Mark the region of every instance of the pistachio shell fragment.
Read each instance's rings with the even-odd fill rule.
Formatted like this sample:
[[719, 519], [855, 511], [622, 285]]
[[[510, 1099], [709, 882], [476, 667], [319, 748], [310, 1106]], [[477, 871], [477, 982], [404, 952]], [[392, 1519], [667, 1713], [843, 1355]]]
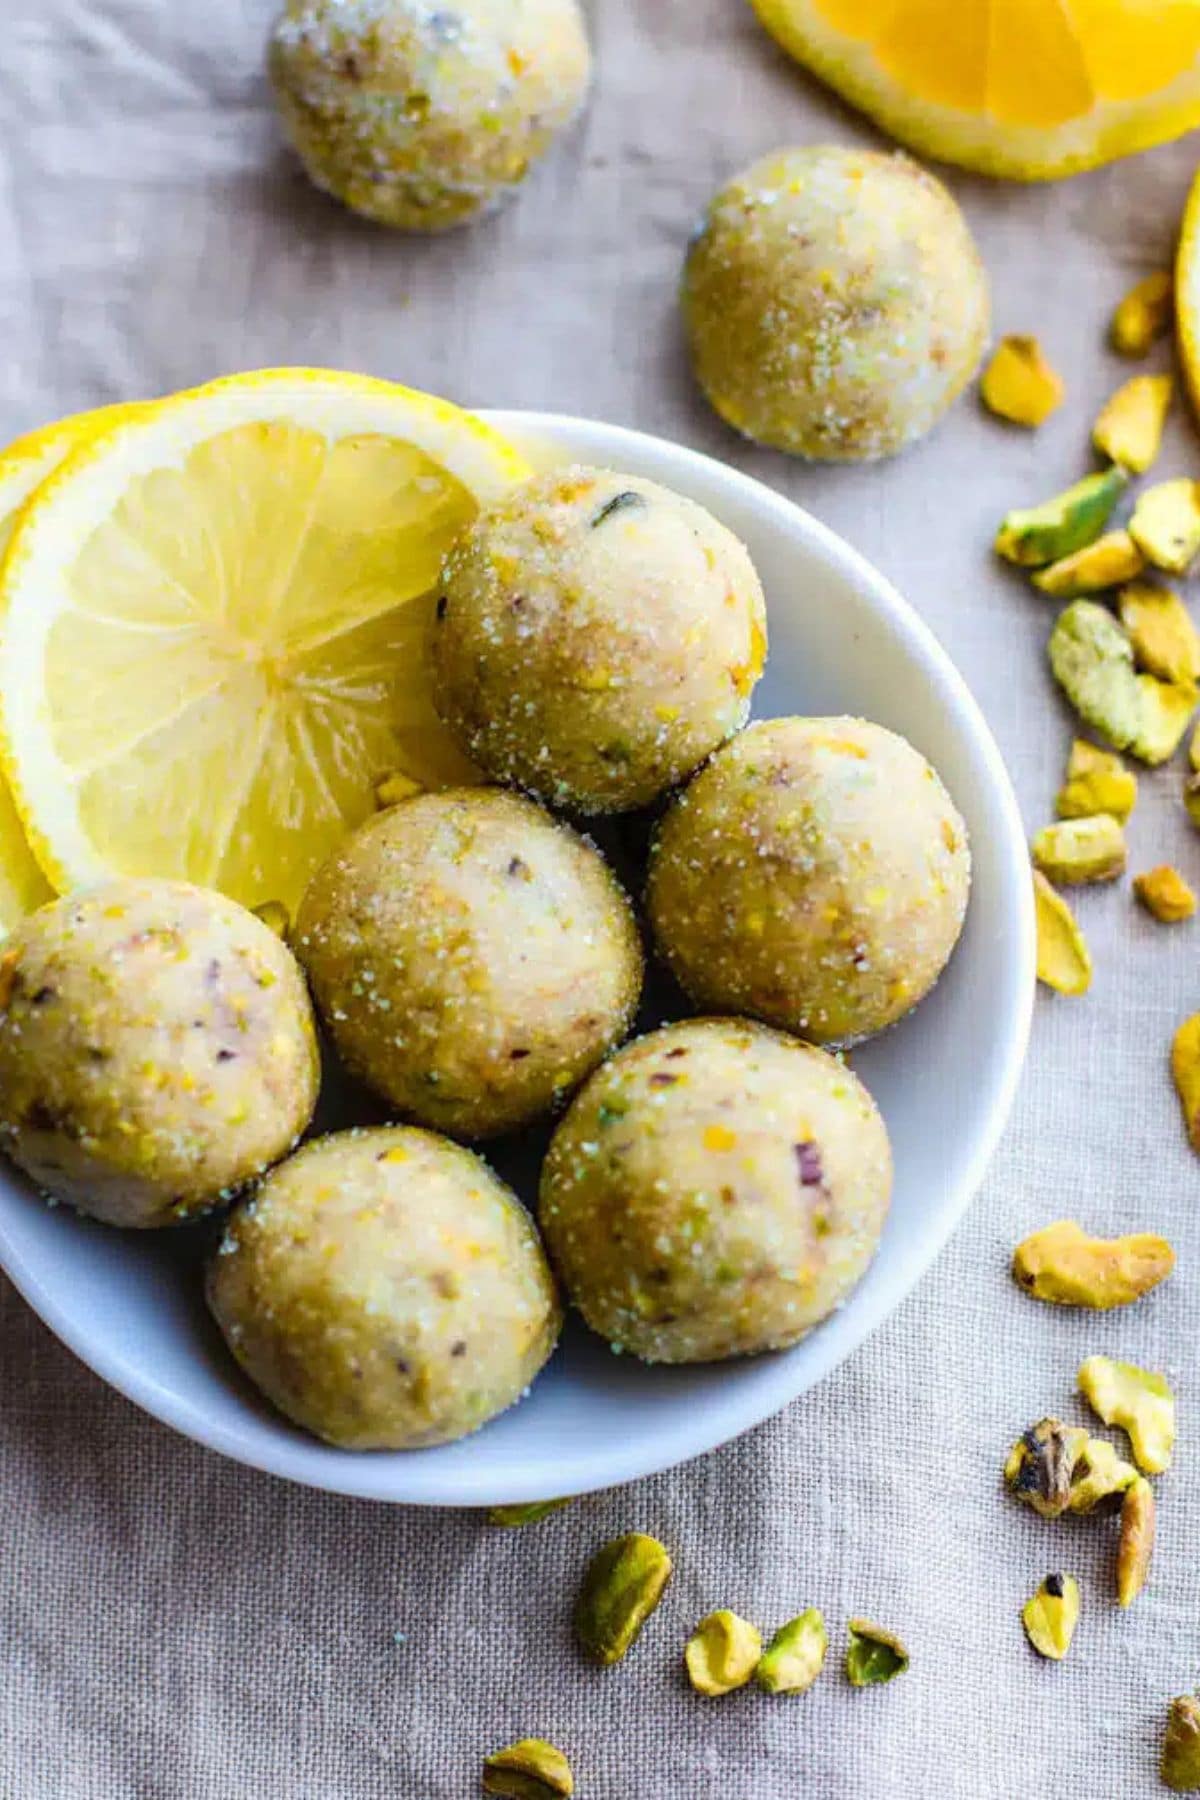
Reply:
[[497, 1506], [488, 1509], [488, 1522], [496, 1527], [517, 1528], [539, 1522], [559, 1510], [571, 1504], [571, 1497], [517, 1504]]
[[629, 1533], [601, 1547], [589, 1564], [573, 1615], [577, 1638], [588, 1659], [607, 1667], [621, 1660], [638, 1637], [648, 1617], [658, 1605], [672, 1570], [671, 1558], [662, 1542], [641, 1533]]
[[1173, 1038], [1171, 1060], [1172, 1074], [1181, 1104], [1192, 1148], [1200, 1153], [1200, 1013], [1191, 1016], [1178, 1027]]
[[1123, 1608], [1129, 1607], [1145, 1585], [1154, 1547], [1156, 1528], [1156, 1504], [1150, 1483], [1140, 1475], [1126, 1490], [1122, 1506], [1116, 1564], [1116, 1581], [1118, 1604]]
[[1174, 307], [1174, 279], [1171, 271], [1157, 271], [1137, 283], [1123, 298], [1115, 310], [1110, 326], [1110, 340], [1117, 353], [1133, 358], [1145, 355], [1157, 339], [1165, 333], [1171, 323]]
[[755, 1680], [766, 1692], [777, 1694], [804, 1692], [814, 1683], [824, 1664], [829, 1642], [820, 1610], [810, 1608], [784, 1625], [772, 1637], [755, 1670]]
[[845, 1672], [852, 1685], [860, 1687], [887, 1683], [906, 1670], [911, 1659], [899, 1638], [862, 1618], [851, 1618], [848, 1623], [850, 1639], [845, 1658]]
[[1127, 476], [1115, 466], [1088, 476], [1039, 506], [1011, 511], [1001, 523], [993, 546], [999, 555], [1018, 566], [1036, 568], [1059, 560], [1092, 543], [1102, 532], [1126, 484]]
[[421, 784], [399, 771], [388, 771], [379, 777], [374, 784], [374, 797], [377, 810], [385, 810], [422, 791]]
[[255, 914], [276, 936], [286, 941], [290, 928], [291, 922], [288, 910], [281, 901], [267, 901], [253, 908]]
[[1128, 634], [1138, 666], [1168, 682], [1194, 686], [1200, 679], [1200, 637], [1182, 600], [1170, 590], [1150, 583], [1135, 582], [1123, 589], [1119, 597], [1118, 607], [1121, 620]]
[[549, 1742], [539, 1739], [524, 1739], [487, 1757], [484, 1762], [482, 1784], [484, 1793], [510, 1800], [568, 1800], [574, 1793], [573, 1775], [566, 1756]]
[[1034, 1298], [1052, 1304], [1106, 1310], [1130, 1304], [1151, 1291], [1174, 1270], [1174, 1251], [1165, 1238], [1149, 1233], [1130, 1234], [1110, 1240], [1089, 1236], [1075, 1220], [1062, 1220], [1048, 1226], [1024, 1239], [1014, 1250], [1012, 1269], [1017, 1283]]
[[709, 1614], [699, 1622], [687, 1643], [684, 1654], [686, 1670], [691, 1684], [696, 1691], [707, 1696], [721, 1696], [744, 1686], [749, 1682], [762, 1654], [761, 1634], [754, 1625], [728, 1609], [719, 1609]]
[[1133, 890], [1138, 900], [1155, 919], [1165, 923], [1184, 922], [1195, 914], [1197, 903], [1196, 894], [1180, 873], [1171, 865], [1159, 865], [1134, 877]]
[[1127, 855], [1124, 833], [1120, 822], [1110, 815], [1102, 813], [1094, 816], [1063, 820], [1043, 828], [1035, 836], [1031, 847], [1034, 866], [1049, 880], [1067, 885], [1091, 884], [1115, 879], [1124, 871]]
[[1076, 1467], [1087, 1448], [1088, 1434], [1084, 1428], [1066, 1426], [1055, 1417], [1046, 1417], [1027, 1430], [1011, 1449], [1004, 1465], [1004, 1479], [1016, 1498], [1023, 1500], [1044, 1518], [1057, 1518], [1067, 1510], [1071, 1496], [1071, 1483]]
[[1077, 1581], [1071, 1576], [1049, 1574], [1034, 1595], [1022, 1608], [1022, 1620], [1030, 1643], [1039, 1654], [1048, 1659], [1061, 1660], [1069, 1650], [1080, 1612], [1080, 1595]]
[[1078, 1382], [1080, 1391], [1105, 1424], [1120, 1426], [1128, 1434], [1136, 1463], [1144, 1473], [1161, 1474], [1170, 1465], [1175, 1437], [1175, 1403], [1172, 1391], [1162, 1375], [1099, 1354], [1086, 1359], [1079, 1369]]
[[1186, 477], [1163, 482], [1144, 490], [1137, 500], [1129, 525], [1130, 534], [1149, 562], [1166, 572], [1181, 575], [1186, 573], [1200, 548], [1200, 484]]
[[1137, 800], [1137, 779], [1116, 754], [1100, 749], [1083, 739], [1076, 739], [1072, 745], [1067, 768], [1067, 780], [1056, 798], [1056, 811], [1061, 818], [1075, 818], [1107, 813], [1123, 822], [1131, 815]]
[[1152, 766], [1167, 760], [1178, 746], [1197, 702], [1196, 689], [1159, 681], [1155, 676], [1135, 673], [1133, 649], [1127, 634], [1104, 606], [1085, 599], [1068, 604], [1056, 622], [1047, 648], [1052, 671], [1081, 718], [1118, 750], [1127, 750]]
[[1072, 598], [1101, 591], [1132, 580], [1144, 570], [1146, 561], [1126, 530], [1118, 529], [1104, 534], [1084, 548], [1058, 560], [1033, 574], [1031, 583], [1041, 591], [1055, 597]]
[[981, 397], [990, 411], [1009, 422], [1031, 428], [1039, 426], [1061, 405], [1065, 395], [1063, 380], [1048, 362], [1036, 337], [1010, 334], [1000, 340], [981, 378]]
[[1177, 1792], [1190, 1792], [1200, 1790], [1200, 1702], [1194, 1696], [1183, 1696], [1171, 1701], [1162, 1747], [1160, 1767], [1161, 1779], [1167, 1788]]
[[1068, 1511], [1077, 1515], [1089, 1514], [1103, 1501], [1128, 1490], [1138, 1477], [1136, 1468], [1122, 1458], [1111, 1443], [1104, 1439], [1089, 1438], [1072, 1477]]
[[1092, 966], [1087, 944], [1068, 904], [1036, 869], [1033, 873], [1037, 938], [1037, 979], [1058, 993], [1073, 997], [1086, 993], [1091, 984]]
[[1098, 452], [1132, 473], [1145, 473], [1156, 459], [1160, 449], [1165, 421], [1172, 400], [1173, 382], [1170, 375], [1141, 375], [1128, 380], [1107, 401], [1093, 427], [1093, 443]]

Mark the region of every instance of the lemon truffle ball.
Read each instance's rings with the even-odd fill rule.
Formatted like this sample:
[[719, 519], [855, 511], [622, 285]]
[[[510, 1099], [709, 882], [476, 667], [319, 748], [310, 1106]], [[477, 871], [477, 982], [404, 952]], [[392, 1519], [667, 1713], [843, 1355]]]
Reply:
[[988, 286], [980, 258], [963, 215], [945, 186], [909, 158], [841, 147], [815, 147], [777, 152], [748, 168], [715, 196], [688, 253], [681, 297], [697, 377], [713, 407], [729, 424], [759, 443], [817, 460], [860, 461], [891, 455], [930, 430], [970, 379], [981, 358], [989, 328]]
[[882, 1029], [913, 1007], [931, 989], [959, 939], [969, 892], [970, 859], [965, 826], [933, 768], [906, 740], [875, 724], [851, 718], [782, 719], [757, 723], [714, 757], [663, 818], [652, 849], [647, 900], [656, 941], [677, 978], [699, 1007], [749, 1014], [818, 1042], [849, 1043]]
[[484, 1138], [524, 1124], [545, 1112], [590, 1072], [627, 1030], [640, 994], [643, 957], [629, 902], [596, 849], [527, 799], [495, 788], [419, 795], [381, 814], [356, 831], [315, 877], [298, 913], [294, 942], [309, 974], [320, 1011], [344, 1063], [406, 1116], [458, 1136]]
[[142, 1228], [176, 1223], [211, 1209], [290, 1150], [310, 1121], [317, 1099], [319, 1068], [312, 1015], [303, 976], [285, 944], [253, 914], [217, 893], [170, 881], [116, 880], [45, 906], [18, 924], [0, 956], [0, 1144], [50, 1194], [107, 1223]]
[[669, 1026], [631, 1043], [589, 1080], [557, 1130], [543, 1171], [538, 1221], [568, 1293], [591, 1327], [615, 1345], [651, 1362], [687, 1363], [732, 1357], [790, 1346], [841, 1304], [866, 1269], [879, 1240], [891, 1194], [891, 1156], [885, 1126], [865, 1088], [843, 1064], [811, 1045], [745, 1021], [712, 1019]]
[[589, 85], [590, 52], [578, 0], [326, 0], [289, 0], [270, 37], [268, 63], [272, 86], [287, 131], [313, 182], [359, 213], [386, 226], [434, 233], [472, 221], [508, 198], [576, 112]]
[[311, 1143], [272, 1172], [252, 1197], [234, 1211], [208, 1272], [207, 1301], [228, 1346], [245, 1373], [281, 1412], [317, 1436], [346, 1449], [404, 1449], [444, 1443], [473, 1432], [520, 1397], [555, 1347], [561, 1316], [554, 1284], [532, 1223], [514, 1196], [479, 1157], [437, 1135], [409, 1127], [349, 1131]]
[[471, 758], [495, 778], [524, 787], [556, 805], [588, 814], [636, 810], [682, 779], [744, 723], [766, 652], [765, 605], [758, 577], [742, 544], [701, 506], [646, 479], [575, 466], [541, 475], [483, 511], [448, 555], [434, 636], [435, 699], [443, 720], [457, 733]]

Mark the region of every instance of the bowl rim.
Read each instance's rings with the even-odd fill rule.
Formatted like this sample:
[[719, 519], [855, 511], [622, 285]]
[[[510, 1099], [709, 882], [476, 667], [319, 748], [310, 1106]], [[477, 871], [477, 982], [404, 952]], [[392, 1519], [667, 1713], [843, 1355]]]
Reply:
[[[557, 1491], [572, 1496], [626, 1484], [706, 1454], [764, 1422], [827, 1376], [884, 1324], [943, 1249], [975, 1197], [1013, 1108], [1028, 1043], [1035, 995], [1036, 940], [1032, 882], [1015, 878], [1028, 867], [1027, 843], [1018, 804], [1000, 749], [967, 683], [927, 622], [869, 560], [790, 497], [722, 460], [655, 434], [599, 420], [552, 412], [482, 408], [478, 414], [495, 429], [527, 442], [572, 446], [570, 461], [583, 461], [578, 449], [587, 443], [599, 463], [618, 464], [626, 447], [633, 458], [667, 456], [677, 468], [720, 481], [751, 508], [775, 514], [785, 529], [802, 538], [926, 664], [987, 773], [992, 808], [1003, 838], [1017, 964], [993, 1044], [1001, 1057], [989, 1113], [952, 1194], [944, 1194], [919, 1245], [898, 1256], [875, 1291], [875, 1308], [850, 1335], [818, 1330], [807, 1339], [803, 1381], [798, 1386], [787, 1355], [761, 1360], [772, 1372], [748, 1393], [732, 1385], [726, 1404], [696, 1409], [680, 1404], [690, 1429], [656, 1437], [654, 1454], [606, 1444], [591, 1453], [591, 1463]], [[274, 1437], [259, 1427], [236, 1429], [157, 1381], [153, 1368], [128, 1361], [104, 1340], [97, 1344], [56, 1299], [10, 1239], [0, 1211], [0, 1267], [36, 1315], [81, 1362], [136, 1406], [191, 1440], [248, 1467], [322, 1491], [391, 1503], [468, 1508], [544, 1498], [547, 1480], [540, 1460], [531, 1477], [489, 1477], [484, 1458], [478, 1466], [406, 1484], [396, 1478], [397, 1465], [418, 1471], [423, 1453], [340, 1452], [302, 1436]], [[314, 1449], [323, 1453], [320, 1472], [306, 1465]]]

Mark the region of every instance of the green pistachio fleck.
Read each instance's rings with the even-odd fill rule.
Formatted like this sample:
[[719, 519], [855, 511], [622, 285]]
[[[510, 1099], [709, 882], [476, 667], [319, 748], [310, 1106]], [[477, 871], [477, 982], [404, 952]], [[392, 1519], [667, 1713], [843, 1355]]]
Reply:
[[709, 1614], [698, 1623], [685, 1648], [685, 1665], [691, 1685], [697, 1692], [710, 1697], [722, 1696], [747, 1684], [751, 1678], [762, 1654], [761, 1635], [754, 1625], [727, 1609], [720, 1609]]
[[1200, 1790], [1200, 1701], [1190, 1694], [1171, 1701], [1162, 1747], [1160, 1771], [1163, 1784], [1174, 1792], [1191, 1792]]
[[845, 1672], [851, 1684], [858, 1687], [887, 1683], [906, 1670], [909, 1664], [908, 1652], [898, 1638], [863, 1618], [852, 1618], [848, 1625], [850, 1640], [845, 1659]]
[[1022, 567], [1038, 567], [1053, 563], [1085, 547], [1100, 535], [1128, 480], [1124, 472], [1115, 466], [1090, 476], [1038, 506], [1010, 512], [1001, 523], [995, 542], [997, 554]]
[[662, 1542], [641, 1533], [629, 1533], [600, 1548], [589, 1565], [574, 1611], [574, 1627], [581, 1647], [590, 1660], [607, 1667], [621, 1660], [634, 1643], [646, 1621], [660, 1601], [672, 1568], [670, 1556]]
[[820, 1610], [810, 1608], [784, 1625], [773, 1636], [755, 1671], [755, 1680], [765, 1691], [774, 1694], [802, 1693], [812, 1686], [824, 1664], [829, 1640]]
[[495, 1526], [514, 1528], [539, 1522], [554, 1512], [571, 1504], [571, 1497], [567, 1497], [512, 1505], [491, 1507], [488, 1512], [488, 1522]]
[[1069, 1650], [1078, 1619], [1080, 1607], [1080, 1591], [1075, 1577], [1051, 1573], [1045, 1579], [1036, 1593], [1022, 1608], [1022, 1621], [1032, 1647], [1044, 1658], [1060, 1661]]
[[574, 1782], [569, 1763], [563, 1753], [543, 1739], [524, 1739], [487, 1757], [484, 1762], [482, 1784], [484, 1793], [508, 1800], [568, 1800], [574, 1793]]

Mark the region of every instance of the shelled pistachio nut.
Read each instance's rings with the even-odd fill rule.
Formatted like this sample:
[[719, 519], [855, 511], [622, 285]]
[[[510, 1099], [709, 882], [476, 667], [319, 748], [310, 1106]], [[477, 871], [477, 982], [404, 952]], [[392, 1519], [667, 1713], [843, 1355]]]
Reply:
[[755, 1670], [755, 1680], [764, 1691], [774, 1694], [803, 1693], [814, 1683], [823, 1668], [828, 1646], [828, 1637], [820, 1610], [810, 1608], [782, 1626], [772, 1637]]
[[1010, 511], [1001, 522], [993, 547], [1002, 558], [1023, 567], [1038, 568], [1057, 561], [1087, 546], [1100, 535], [1125, 487], [1128, 477], [1115, 466], [1091, 475], [1035, 507]]
[[691, 1685], [698, 1693], [712, 1697], [721, 1696], [747, 1685], [762, 1655], [762, 1635], [753, 1624], [728, 1609], [718, 1609], [700, 1620], [684, 1648], [685, 1665]]
[[1127, 1305], [1147, 1294], [1172, 1272], [1175, 1262], [1174, 1250], [1164, 1237], [1146, 1233], [1129, 1234], [1110, 1240], [1089, 1236], [1076, 1221], [1066, 1220], [1053, 1223], [1023, 1240], [1013, 1252], [1013, 1276], [1021, 1287], [1033, 1297], [1051, 1304], [1106, 1310]]
[[910, 1664], [908, 1652], [899, 1638], [860, 1616], [848, 1621], [849, 1643], [845, 1658], [845, 1671], [850, 1684], [860, 1687], [887, 1683], [906, 1670]]
[[484, 1793], [508, 1800], [568, 1800], [574, 1793], [573, 1775], [568, 1760], [562, 1752], [545, 1740], [529, 1738], [521, 1740], [487, 1757], [484, 1762], [482, 1784]]
[[589, 1659], [603, 1666], [611, 1666], [625, 1656], [660, 1601], [673, 1567], [665, 1546], [655, 1538], [639, 1533], [629, 1533], [601, 1547], [590, 1563], [574, 1610], [574, 1625], [579, 1644]]
[[1046, 1659], [1061, 1660], [1070, 1648], [1080, 1611], [1080, 1591], [1075, 1577], [1055, 1573], [1047, 1576], [1036, 1593], [1022, 1608], [1022, 1621], [1031, 1646]]
[[1170, 1466], [1175, 1438], [1175, 1403], [1172, 1391], [1163, 1375], [1098, 1354], [1085, 1360], [1078, 1374], [1079, 1390], [1104, 1423], [1120, 1427], [1128, 1434], [1137, 1466], [1146, 1473], [1159, 1474]]

